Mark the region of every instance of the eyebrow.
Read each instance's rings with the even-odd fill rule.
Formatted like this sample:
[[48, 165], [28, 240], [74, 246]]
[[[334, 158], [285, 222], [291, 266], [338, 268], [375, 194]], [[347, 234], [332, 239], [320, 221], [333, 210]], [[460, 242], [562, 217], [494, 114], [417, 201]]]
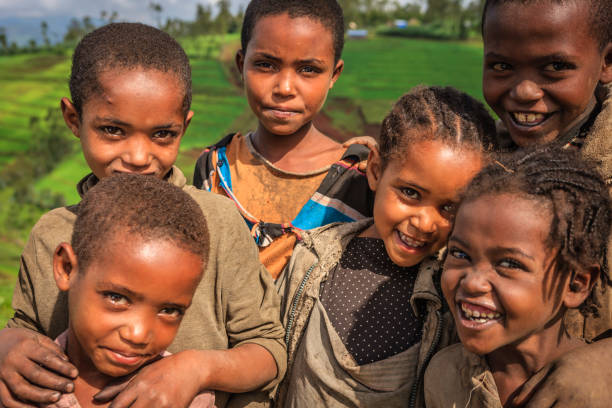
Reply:
[[461, 239], [451, 235], [448, 242], [449, 243], [453, 241], [459, 244], [464, 247], [469, 249], [470, 247], [470, 245], [466, 242]]
[[496, 251], [510, 253], [518, 255], [524, 257], [533, 261], [535, 261], [535, 260], [532, 256], [527, 254], [518, 248], [510, 247], [496, 247], [495, 249]]
[[[263, 57], [275, 61], [281, 61], [281, 59], [277, 57], [267, 53], [263, 52], [255, 52], [255, 56]], [[302, 59], [297, 62], [303, 64], [314, 63], [321, 64], [325, 63], [321, 60], [316, 58], [310, 58], [306, 59]]]
[[108, 117], [100, 117], [96, 116], [95, 120], [101, 122], [106, 122], [111, 123], [115, 125], [126, 127], [130, 127], [131, 126], [129, 123], [121, 121], [117, 119]]

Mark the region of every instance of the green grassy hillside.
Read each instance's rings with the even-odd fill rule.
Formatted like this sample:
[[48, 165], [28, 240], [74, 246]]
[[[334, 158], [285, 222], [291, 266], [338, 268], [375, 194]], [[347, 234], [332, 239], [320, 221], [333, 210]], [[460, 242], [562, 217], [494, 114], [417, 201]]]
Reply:
[[[430, 84], [453, 85], [479, 98], [481, 94], [481, 44], [475, 44], [392, 38], [371, 38], [373, 39], [348, 41], [344, 50], [345, 71], [330, 93], [324, 112], [331, 122], [330, 126], [343, 132], [362, 134], [375, 129], [367, 126], [379, 123], [397, 98], [413, 86], [421, 83]], [[240, 89], [230, 80], [227, 60], [231, 64], [233, 51], [237, 46], [237, 36], [222, 37], [209, 37], [185, 40], [183, 44], [192, 61], [193, 77], [193, 109], [195, 115], [183, 141], [177, 164], [190, 176], [199, 150], [233, 130], [249, 130], [255, 123]], [[8, 163], [20, 152], [26, 151], [31, 136], [30, 117], [44, 117], [48, 109], [56, 109], [59, 115], [59, 98], [68, 95], [67, 79], [69, 74], [70, 62], [68, 53], [64, 55], [34, 54], [0, 57], [0, 88], [4, 90], [0, 106], [0, 169]], [[10, 313], [10, 298], [19, 264], [19, 254], [27, 236], [28, 228], [7, 236], [0, 236], [0, 328], [4, 325]], [[36, 181], [34, 190], [41, 192], [46, 190], [61, 193], [67, 204], [78, 202], [74, 184], [89, 171], [80, 153], [75, 153], [65, 158], [48, 174]]]

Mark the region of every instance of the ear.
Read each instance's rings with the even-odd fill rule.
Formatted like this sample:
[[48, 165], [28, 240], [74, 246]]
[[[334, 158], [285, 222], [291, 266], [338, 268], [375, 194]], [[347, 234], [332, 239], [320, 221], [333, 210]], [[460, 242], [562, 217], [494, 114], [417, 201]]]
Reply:
[[336, 64], [334, 70], [330, 84], [329, 88], [330, 90], [338, 79], [342, 72], [344, 67], [344, 62], [341, 58]]
[[382, 165], [381, 161], [380, 156], [375, 150], [371, 150], [368, 157], [366, 172], [368, 183], [371, 190], [375, 192], [380, 181], [382, 174]]
[[68, 98], [64, 97], [61, 100], [61, 108], [63, 116], [65, 122], [68, 127], [77, 138], [80, 138], [79, 130], [80, 128], [80, 118], [76, 109], [71, 101]]
[[242, 78], [244, 81], [244, 73], [243, 75], [245, 56], [243, 50], [239, 50], [236, 52], [235, 61], [238, 71], [239, 71]]
[[194, 115], [194, 112], [190, 110], [187, 114], [185, 118], [183, 131], [183, 135], [185, 133]]
[[600, 275], [600, 265], [591, 265], [593, 266], [576, 271], [572, 280], [568, 281], [563, 300], [564, 304], [567, 308], [576, 308], [580, 306], [590, 294]]
[[53, 272], [57, 287], [62, 291], [68, 291], [72, 283], [76, 279], [78, 272], [78, 264], [76, 255], [72, 247], [69, 243], [64, 242], [59, 244], [54, 253], [53, 260]]
[[602, 71], [600, 77], [600, 82], [604, 84], [612, 83], [612, 41], [604, 48], [603, 55], [603, 64]]

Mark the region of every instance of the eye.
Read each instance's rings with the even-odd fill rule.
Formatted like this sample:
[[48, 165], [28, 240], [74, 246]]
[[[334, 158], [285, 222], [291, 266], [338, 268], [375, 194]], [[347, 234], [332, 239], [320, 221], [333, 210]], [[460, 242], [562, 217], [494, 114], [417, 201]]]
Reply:
[[545, 71], [554, 72], [558, 72], [575, 69], [575, 67], [573, 64], [559, 61], [558, 61], [547, 64], [544, 68]]
[[455, 247], [451, 247], [449, 250], [449, 254], [454, 258], [462, 260], [470, 260], [469, 255], [463, 251]]
[[101, 126], [99, 129], [104, 133], [107, 135], [114, 136], [121, 136], [124, 134], [122, 129], [118, 127], [112, 126]]
[[166, 130], [162, 130], [156, 131], [153, 135], [153, 139], [170, 139], [174, 138], [178, 135], [177, 132], [165, 129]]
[[120, 294], [113, 292], [103, 292], [103, 295], [106, 300], [110, 303], [115, 306], [124, 306], [129, 304], [129, 299], [126, 297]]
[[301, 68], [301, 72], [308, 74], [316, 74], [321, 72], [322, 71], [318, 68], [310, 65], [306, 65]]
[[159, 312], [160, 315], [162, 315], [167, 318], [175, 319], [179, 319], [183, 316], [185, 311], [182, 309], [175, 307], [165, 307], [167, 308], [162, 308]]
[[274, 69], [273, 64], [267, 61], [255, 61], [253, 65], [260, 70], [264, 71], [268, 71]]
[[412, 188], [408, 187], [404, 187], [400, 189], [401, 194], [405, 197], [411, 199], [417, 200], [421, 197], [418, 191]]
[[447, 203], [442, 206], [442, 211], [443, 211], [451, 215], [456, 213], [457, 205], [456, 203]]
[[527, 270], [527, 268], [520, 262], [514, 259], [510, 258], [503, 258], [498, 264], [500, 267], [510, 269], [516, 269]]
[[494, 71], [503, 72], [512, 69], [512, 66], [509, 64], [501, 62], [498, 62], [490, 64], [490, 68], [494, 70]]

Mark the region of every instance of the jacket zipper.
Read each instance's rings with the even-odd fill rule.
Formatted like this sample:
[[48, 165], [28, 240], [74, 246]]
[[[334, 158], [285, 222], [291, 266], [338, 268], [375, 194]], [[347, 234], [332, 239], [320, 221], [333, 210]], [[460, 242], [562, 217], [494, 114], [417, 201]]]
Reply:
[[419, 371], [419, 375], [413, 384], [409, 400], [409, 408], [416, 408], [416, 403], [417, 397], [420, 386], [423, 380], [425, 371], [428, 365], [430, 360], [433, 356], [435, 350], [440, 340], [442, 332], [443, 327], [443, 323], [440, 311], [436, 309], [437, 325], [436, 330], [434, 334], [434, 338], [432, 343], [426, 355], [421, 368]]

